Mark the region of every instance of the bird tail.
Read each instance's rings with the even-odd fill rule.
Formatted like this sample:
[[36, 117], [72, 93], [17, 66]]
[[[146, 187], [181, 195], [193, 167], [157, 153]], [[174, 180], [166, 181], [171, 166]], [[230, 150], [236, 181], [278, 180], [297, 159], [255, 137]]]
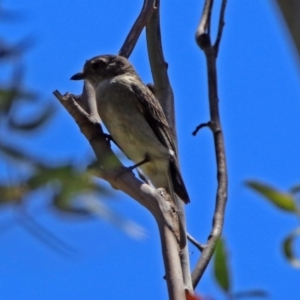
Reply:
[[[177, 213], [179, 225], [179, 245], [181, 250], [185, 247], [187, 239], [185, 218], [183, 205], [184, 205], [182, 200], [177, 193], [175, 189], [174, 191], [173, 178], [171, 168], [169, 168], [168, 181], [168, 187], [169, 191], [168, 191], [176, 206]], [[183, 201], [186, 203], [188, 202]]]
[[177, 162], [173, 157], [170, 162], [169, 169], [169, 178], [171, 178], [173, 189], [174, 191], [183, 202], [187, 204], [188, 203], [190, 202], [189, 196], [180, 172], [179, 167]]

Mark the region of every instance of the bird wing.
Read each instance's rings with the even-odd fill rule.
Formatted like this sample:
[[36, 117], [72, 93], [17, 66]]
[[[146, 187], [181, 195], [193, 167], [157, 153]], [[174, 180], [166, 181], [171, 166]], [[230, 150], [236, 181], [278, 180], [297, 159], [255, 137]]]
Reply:
[[171, 129], [168, 123], [164, 113], [160, 104], [148, 87], [141, 82], [137, 83], [133, 80], [130, 85], [132, 90], [136, 95], [135, 99], [137, 99], [137, 104], [140, 110], [143, 114], [149, 125], [161, 143], [167, 148], [173, 151], [173, 155], [170, 155], [170, 164], [169, 171], [173, 184], [173, 188], [175, 192], [185, 203], [189, 203], [189, 197], [182, 178], [179, 168], [175, 144], [175, 134]]
[[160, 104], [151, 91], [143, 83], [139, 84], [132, 82], [131, 87], [136, 96], [137, 102], [138, 107], [142, 113], [145, 117], [149, 125], [161, 143], [167, 148], [175, 152], [176, 154], [175, 139], [175, 135], [172, 131], [167, 121], [164, 113]]

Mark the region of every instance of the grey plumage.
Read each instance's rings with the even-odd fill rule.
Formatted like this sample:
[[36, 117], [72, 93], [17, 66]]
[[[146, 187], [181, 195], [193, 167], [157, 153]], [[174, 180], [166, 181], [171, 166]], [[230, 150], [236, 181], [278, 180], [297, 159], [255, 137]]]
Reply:
[[84, 79], [90, 82], [96, 91], [96, 97], [98, 112], [103, 122], [114, 140], [128, 158], [136, 163], [142, 162], [146, 157], [149, 161], [139, 167], [142, 171], [150, 180], [156, 188], [165, 188], [170, 195], [175, 197], [174, 192], [187, 204], [190, 200], [186, 189], [179, 169], [175, 144], [174, 134], [170, 128], [160, 104], [148, 87], [144, 85], [131, 64], [126, 58], [120, 56], [108, 55], [101, 55], [93, 58], [87, 61], [84, 66], [83, 72], [75, 74], [71, 79], [75, 80]]

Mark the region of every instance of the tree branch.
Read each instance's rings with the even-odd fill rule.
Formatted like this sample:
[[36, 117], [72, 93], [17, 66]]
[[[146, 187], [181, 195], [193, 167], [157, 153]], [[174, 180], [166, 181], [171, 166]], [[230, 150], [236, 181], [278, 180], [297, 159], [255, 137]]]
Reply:
[[227, 0], [222, 0], [222, 3], [220, 16], [218, 33], [216, 43], [212, 47], [211, 42], [210, 34], [205, 31], [209, 27], [213, 1], [211, 0], [206, 0], [201, 20], [198, 28], [196, 32], [196, 40], [199, 46], [204, 52], [206, 58], [209, 94], [210, 120], [209, 124], [213, 134], [215, 148], [217, 171], [217, 184], [216, 203], [212, 229], [208, 239], [206, 247], [203, 249], [201, 257], [200, 257], [192, 274], [192, 279], [194, 287], [197, 285], [203, 274], [215, 250], [216, 244], [222, 233], [226, 203], [227, 201], [227, 189], [228, 183], [226, 162], [224, 140], [220, 118], [217, 79], [217, 71], [216, 62], [219, 45], [222, 35], [222, 28], [224, 24], [224, 17], [226, 4]]
[[141, 11], [139, 15], [131, 29], [124, 42], [118, 54], [119, 55], [128, 58], [131, 54], [143, 29], [146, 25], [149, 19], [153, 13], [156, 9], [156, 0], [144, 0], [144, 3]]
[[[163, 109], [170, 127], [174, 133], [175, 137], [175, 143], [177, 148], [176, 126], [175, 119], [174, 96], [168, 75], [168, 65], [164, 58], [161, 38], [160, 21], [160, 1], [158, 0], [157, 3], [157, 9], [152, 15], [147, 24], [146, 29], [147, 46], [150, 66], [154, 83], [154, 92]], [[185, 288], [193, 295], [193, 290], [190, 267], [188, 245], [185, 240], [185, 245], [181, 250], [181, 261], [182, 271]], [[186, 231], [186, 224], [184, 204], [180, 199], [178, 202], [178, 213], [180, 218], [180, 222], [185, 235]], [[180, 238], [186, 239], [186, 236]]]
[[222, 1], [220, 13], [219, 20], [218, 30], [217, 35], [216, 41], [214, 45], [215, 50], [216, 54], [216, 57], [218, 54], [220, 41], [221, 41], [223, 30], [225, 24], [224, 20], [225, 16], [225, 10], [226, 8], [227, 0], [226, 1]]
[[188, 239], [201, 253], [205, 247], [205, 245], [203, 245], [196, 240], [193, 236], [188, 233], [187, 236]]
[[105, 180], [111, 184], [113, 188], [121, 190], [149, 210], [156, 220], [158, 225], [160, 234], [167, 281], [170, 299], [175, 300], [184, 300], [185, 298], [178, 243], [179, 237], [178, 217], [176, 209], [173, 202], [164, 189], [155, 189], [137, 179], [131, 171], [124, 167], [112, 151], [99, 123], [96, 119], [92, 117], [80, 106], [76, 100], [77, 97], [71, 94], [61, 95], [57, 90], [53, 93], [60, 102], [75, 120], [81, 131], [90, 143], [93, 150], [97, 158], [99, 166], [97, 176]]
[[[184, 249], [179, 249], [180, 230], [178, 216], [184, 220], [184, 230], [185, 226], [183, 203], [180, 202], [181, 207], [177, 208], [169, 195], [167, 195], [164, 189], [160, 189], [156, 190], [148, 185], [138, 180], [133, 174], [123, 167], [121, 163], [112, 151], [99, 123], [100, 118], [97, 112], [95, 93], [89, 83], [85, 82], [82, 95], [76, 97], [70, 94], [62, 95], [56, 90], [54, 94], [68, 111], [79, 126], [81, 131], [89, 141], [97, 157], [99, 166], [97, 176], [109, 182], [113, 188], [121, 190], [137, 201], [151, 212], [155, 219], [158, 225], [160, 234], [166, 274], [169, 296], [171, 300], [184, 300], [186, 288], [193, 295], [193, 290], [190, 271], [187, 243]], [[140, 14], [131, 29], [119, 52], [120, 55], [128, 58], [133, 50], [143, 28], [149, 22], [147, 26], [147, 41], [151, 67], [154, 80], [155, 90], [155, 94], [162, 105], [168, 121], [175, 135], [174, 101], [172, 89], [169, 82], [167, 71], [167, 65], [164, 59], [162, 50], [159, 20], [159, 0], [144, 0], [144, 4]]]
[[[210, 31], [211, 11], [212, 13], [213, 0], [206, 0], [203, 9], [202, 15], [196, 33], [196, 40], [201, 49], [202, 49], [202, 44], [210, 44]], [[209, 40], [207, 40], [205, 39], [209, 39]]]
[[175, 132], [175, 120], [174, 101], [174, 97], [172, 88], [169, 79], [167, 71], [168, 65], [164, 58], [161, 39], [160, 20], [160, 2], [161, 1], [157, 0], [157, 8], [149, 20], [146, 27], [146, 33], [147, 45], [149, 60], [150, 65], [154, 84], [155, 95], [161, 105], [166, 116], [168, 122], [171, 128]]

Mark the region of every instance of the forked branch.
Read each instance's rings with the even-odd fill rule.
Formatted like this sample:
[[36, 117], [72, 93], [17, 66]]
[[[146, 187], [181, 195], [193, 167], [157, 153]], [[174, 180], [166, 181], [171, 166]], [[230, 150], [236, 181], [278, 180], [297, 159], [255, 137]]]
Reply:
[[217, 188], [215, 209], [213, 219], [213, 225], [206, 245], [203, 249], [201, 256], [197, 263], [192, 275], [193, 287], [197, 286], [214, 252], [217, 243], [222, 233], [227, 196], [228, 184], [226, 160], [225, 151], [224, 140], [220, 117], [217, 78], [217, 70], [216, 61], [223, 30], [225, 10], [227, 1], [223, 0], [221, 6], [218, 31], [216, 41], [214, 45], [211, 44], [210, 27], [212, 10], [213, 8], [213, 0], [206, 0], [200, 22], [196, 32], [196, 40], [198, 45], [204, 52], [207, 65], [207, 71], [209, 95], [210, 121], [207, 123], [212, 131], [214, 141], [216, 158], [217, 174]]
[[140, 13], [132, 27], [123, 44], [118, 54], [127, 58], [130, 56], [135, 46], [142, 31], [153, 13], [157, 8], [157, 3], [156, 5], [157, 0], [144, 0], [144, 4]]
[[[174, 134], [177, 148], [175, 113], [174, 104], [174, 96], [168, 74], [168, 65], [164, 58], [161, 36], [160, 21], [160, 1], [158, 0], [157, 3], [157, 9], [152, 15], [146, 27], [146, 33], [148, 53], [151, 70], [154, 83], [154, 92], [163, 109], [170, 127]], [[181, 250], [180, 257], [183, 277], [185, 288], [191, 294], [193, 294], [193, 290], [190, 267], [188, 245], [185, 240], [185, 245]], [[185, 207], [184, 203], [179, 199], [177, 208], [180, 219], [182, 230], [186, 232]], [[185, 233], [184, 238], [186, 241]]]
[[[185, 287], [183, 279], [181, 258], [186, 256], [180, 256], [179, 242], [179, 233], [177, 208], [175, 207], [173, 202], [163, 189], [155, 189], [137, 179], [132, 172], [127, 170], [121, 163], [110, 148], [110, 144], [99, 123], [100, 119], [96, 109], [95, 91], [88, 82], [85, 82], [82, 95], [76, 96], [69, 94], [63, 95], [56, 91], [53, 93], [70, 114], [78, 125], [81, 131], [88, 140], [97, 158], [99, 167], [96, 176], [108, 181], [114, 188], [122, 191], [137, 201], [149, 210], [156, 220], [160, 234], [165, 267], [167, 285], [168, 285], [169, 296], [171, 300], [185, 300]], [[159, 4], [156, 0], [145, 0], [143, 8], [132, 28], [118, 54], [129, 58], [143, 28], [156, 11]], [[157, 76], [154, 84], [160, 87], [165, 86], [168, 94], [168, 98], [173, 101], [173, 95], [169, 84], [166, 85], [157, 83]], [[160, 29], [153, 36], [160, 44]], [[150, 60], [154, 63], [151, 63], [151, 68], [156, 68], [157, 61]], [[152, 23], [159, 29], [159, 24], [155, 19]], [[166, 72], [164, 75], [164, 82], [169, 82]], [[190, 280], [190, 286], [189, 290], [193, 289]], [[155, 35], [159, 34], [159, 40]], [[161, 88], [157, 91], [161, 94]]]

